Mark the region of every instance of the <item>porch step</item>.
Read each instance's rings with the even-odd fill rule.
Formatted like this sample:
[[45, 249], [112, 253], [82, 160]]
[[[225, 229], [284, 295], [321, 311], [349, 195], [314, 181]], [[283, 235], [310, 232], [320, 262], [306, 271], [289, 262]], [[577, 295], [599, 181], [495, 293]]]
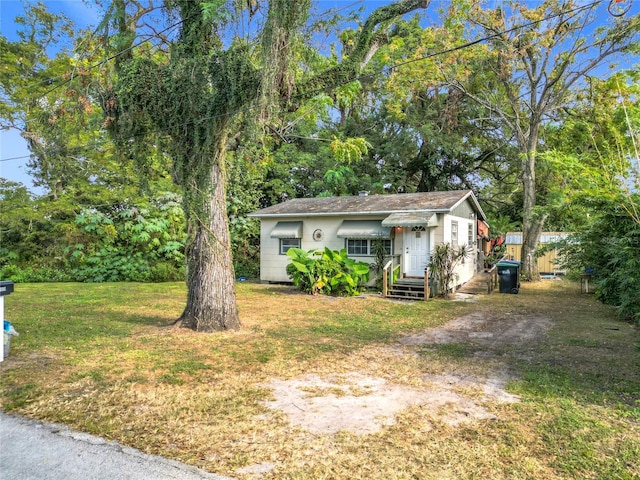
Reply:
[[389, 294], [384, 298], [390, 299], [405, 300], [424, 301], [424, 296], [420, 297], [416, 296], [396, 295], [393, 295]]
[[387, 297], [396, 298], [413, 299], [417, 299], [424, 300], [424, 285], [420, 283], [395, 283], [389, 288], [388, 292]]

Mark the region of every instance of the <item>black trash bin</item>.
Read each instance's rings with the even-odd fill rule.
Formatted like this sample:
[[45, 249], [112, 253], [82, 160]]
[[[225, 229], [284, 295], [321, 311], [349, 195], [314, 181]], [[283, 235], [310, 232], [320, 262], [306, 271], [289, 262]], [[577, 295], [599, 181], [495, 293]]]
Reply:
[[519, 293], [520, 284], [519, 280], [520, 278], [520, 270], [521, 262], [515, 261], [503, 260], [497, 264], [497, 271], [499, 279], [499, 289], [500, 293], [508, 293], [515, 294]]

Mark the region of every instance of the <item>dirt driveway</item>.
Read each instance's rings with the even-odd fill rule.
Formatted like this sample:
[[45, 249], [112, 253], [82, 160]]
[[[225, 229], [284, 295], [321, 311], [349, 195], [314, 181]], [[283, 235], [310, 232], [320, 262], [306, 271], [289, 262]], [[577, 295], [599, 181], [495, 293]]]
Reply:
[[421, 333], [407, 336], [400, 339], [402, 345], [419, 346], [461, 343], [477, 348], [478, 354], [493, 355], [498, 355], [507, 348], [514, 347], [522, 347], [526, 348], [527, 344], [534, 341], [544, 333], [551, 325], [550, 319], [544, 317], [527, 315], [512, 312], [493, 314], [481, 311], [477, 311], [449, 322], [442, 327], [430, 329]]
[[284, 412], [292, 424], [303, 428], [314, 434], [332, 434], [344, 430], [357, 434], [370, 434], [394, 423], [396, 414], [412, 405], [429, 410], [434, 420], [453, 425], [495, 418], [485, 406], [487, 402], [518, 402], [518, 397], [506, 391], [506, 385], [513, 377], [502, 359], [508, 353], [526, 356], [527, 346], [545, 333], [552, 323], [548, 318], [510, 313], [493, 314], [477, 311], [439, 327], [400, 337], [397, 344], [383, 347], [388, 351], [379, 353], [399, 356], [407, 360], [431, 349], [458, 347], [480, 360], [476, 363], [491, 364], [490, 370], [471, 374], [467, 371], [441, 371], [437, 373], [424, 373], [409, 386], [395, 383], [384, 378], [368, 375], [359, 370], [322, 376], [314, 374], [286, 380], [274, 379], [265, 385], [273, 391], [273, 399], [265, 403], [268, 407]]

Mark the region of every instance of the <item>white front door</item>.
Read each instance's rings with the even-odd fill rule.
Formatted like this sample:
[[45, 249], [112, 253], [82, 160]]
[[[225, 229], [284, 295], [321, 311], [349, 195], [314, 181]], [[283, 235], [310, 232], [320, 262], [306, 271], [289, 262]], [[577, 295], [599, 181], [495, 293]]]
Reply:
[[429, 261], [429, 232], [423, 227], [410, 227], [404, 228], [403, 241], [405, 250], [404, 263], [405, 276], [412, 277], [419, 277], [423, 278], [425, 269]]

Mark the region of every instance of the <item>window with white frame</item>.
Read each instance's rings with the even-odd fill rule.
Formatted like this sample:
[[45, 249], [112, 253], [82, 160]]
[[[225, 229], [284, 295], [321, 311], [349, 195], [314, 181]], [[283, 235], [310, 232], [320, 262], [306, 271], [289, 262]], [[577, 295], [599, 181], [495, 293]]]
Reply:
[[347, 254], [350, 256], [371, 256], [375, 255], [375, 245], [377, 241], [381, 241], [387, 255], [391, 255], [392, 249], [392, 243], [391, 239], [346, 239], [346, 244]]
[[475, 242], [474, 227], [473, 223], [469, 223], [468, 226], [468, 244], [471, 248], [475, 246]]
[[368, 255], [369, 249], [369, 240], [361, 239], [346, 239], [346, 246], [348, 255], [359, 256]]
[[285, 255], [290, 248], [301, 248], [301, 239], [297, 238], [281, 238], [279, 244], [280, 242], [280, 254]]
[[458, 244], [458, 224], [456, 221], [452, 221], [451, 224], [451, 245], [453, 246], [457, 246]]

